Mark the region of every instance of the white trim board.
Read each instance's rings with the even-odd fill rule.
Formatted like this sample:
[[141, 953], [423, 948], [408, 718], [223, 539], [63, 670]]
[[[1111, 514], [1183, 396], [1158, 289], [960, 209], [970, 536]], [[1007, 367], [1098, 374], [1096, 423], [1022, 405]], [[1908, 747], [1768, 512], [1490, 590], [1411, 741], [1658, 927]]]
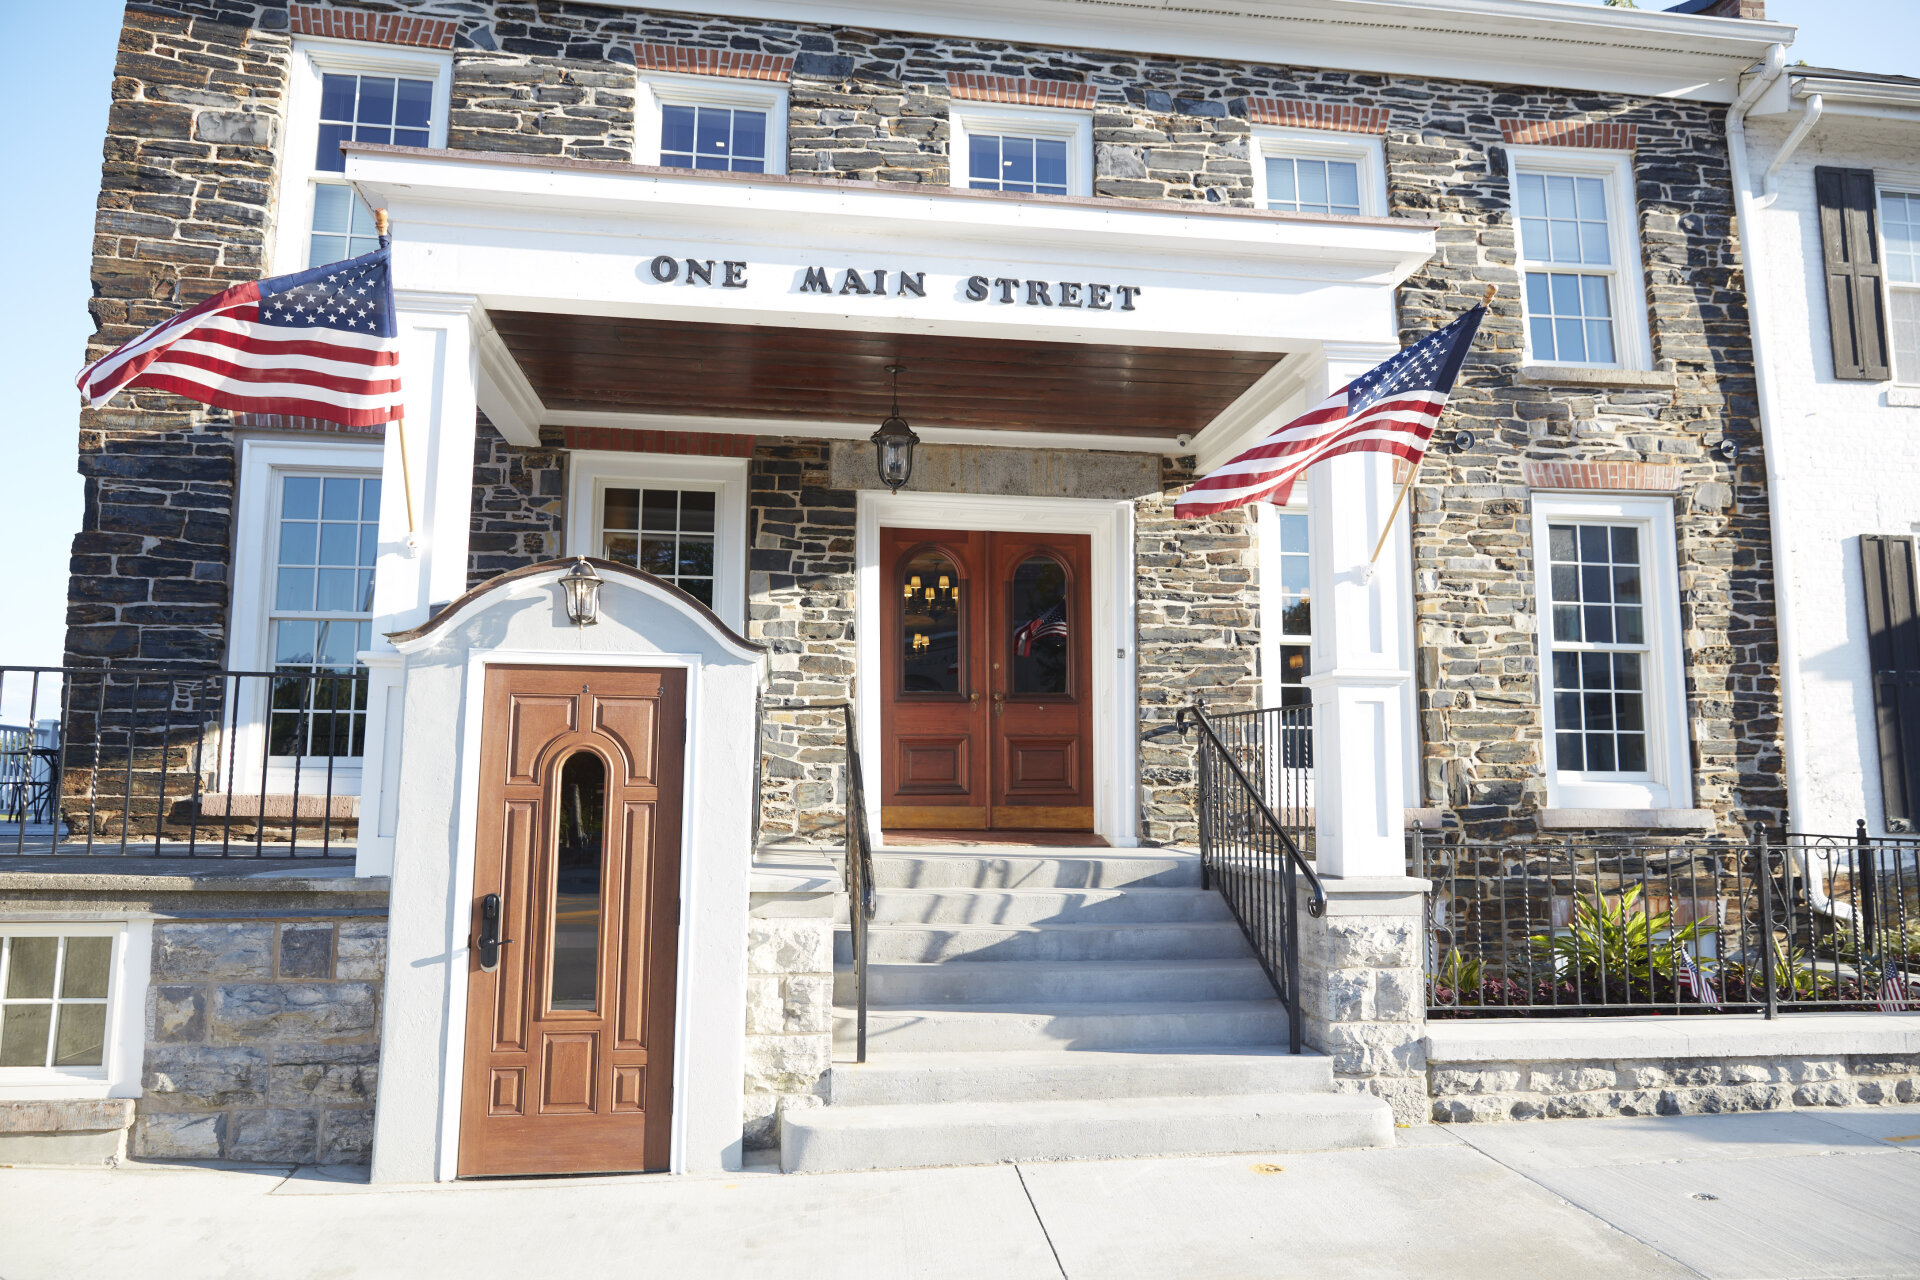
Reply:
[[[1018, 531], [1089, 534], [1091, 543], [1094, 804], [1096, 833], [1118, 848], [1138, 845], [1138, 778], [1133, 507], [1126, 501], [919, 493], [899, 494], [865, 489], [857, 495], [855, 543], [856, 561], [855, 684], [860, 749], [870, 760], [882, 760], [879, 602], [893, 597], [879, 588], [881, 527]], [[880, 788], [874, 785], [868, 795], [868, 828], [886, 841], [880, 819]]]

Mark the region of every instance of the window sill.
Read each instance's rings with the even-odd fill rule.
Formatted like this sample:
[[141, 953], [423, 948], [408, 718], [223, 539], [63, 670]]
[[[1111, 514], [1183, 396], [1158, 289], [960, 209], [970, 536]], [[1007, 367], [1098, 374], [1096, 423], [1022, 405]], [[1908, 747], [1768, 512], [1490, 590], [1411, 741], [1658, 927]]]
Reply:
[[1701, 809], [1547, 808], [1537, 812], [1538, 827], [1542, 830], [1710, 830], [1717, 824], [1713, 811]]
[[1890, 386], [1885, 393], [1885, 403], [1887, 407], [1920, 407], [1920, 386]]
[[1539, 364], [1522, 364], [1515, 380], [1524, 385], [1564, 385], [1672, 390], [1677, 387], [1677, 377], [1673, 372], [1598, 368]]

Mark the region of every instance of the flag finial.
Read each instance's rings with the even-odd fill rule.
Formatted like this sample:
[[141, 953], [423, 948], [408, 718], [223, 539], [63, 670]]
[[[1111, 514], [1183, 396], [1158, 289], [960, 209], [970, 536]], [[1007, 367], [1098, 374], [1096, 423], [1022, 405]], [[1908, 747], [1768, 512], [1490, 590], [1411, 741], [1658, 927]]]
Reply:
[[383, 208], [374, 211], [375, 226], [377, 235], [379, 239], [380, 247], [387, 248], [389, 240], [390, 221], [388, 211]]
[[[1481, 305], [1484, 307], [1489, 307], [1496, 294], [1496, 286], [1493, 284], [1487, 284]], [[384, 211], [376, 217], [384, 218]]]

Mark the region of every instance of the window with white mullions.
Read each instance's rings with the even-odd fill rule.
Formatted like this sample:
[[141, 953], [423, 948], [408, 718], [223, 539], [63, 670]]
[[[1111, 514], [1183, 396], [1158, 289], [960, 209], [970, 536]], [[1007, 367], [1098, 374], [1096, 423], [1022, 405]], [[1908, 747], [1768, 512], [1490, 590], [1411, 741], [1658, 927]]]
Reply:
[[1358, 215], [1362, 212], [1360, 166], [1357, 162], [1286, 155], [1269, 155], [1265, 160], [1267, 208], [1279, 211]]
[[0, 1068], [84, 1070], [106, 1066], [109, 990], [115, 940], [113, 936], [25, 935], [0, 936]]
[[969, 188], [1060, 195], [1068, 194], [1068, 143], [1065, 139], [972, 133], [969, 137]]
[[1885, 273], [1895, 381], [1906, 384], [1920, 384], [1920, 193], [1885, 191], [1880, 192], [1881, 227], [1884, 244]]
[[1310, 674], [1311, 620], [1311, 599], [1309, 579], [1308, 517], [1304, 511], [1281, 511], [1275, 514], [1278, 533], [1277, 571], [1279, 582], [1279, 665], [1281, 706], [1310, 707], [1312, 694], [1302, 681]]
[[[404, 77], [327, 72], [321, 75], [319, 121], [314, 167], [318, 174], [344, 173], [345, 159], [339, 144], [350, 141], [424, 147], [430, 145], [434, 81]], [[378, 247], [372, 212], [344, 183], [316, 182], [308, 262], [310, 266], [359, 256]]]
[[759, 173], [766, 171], [767, 145], [767, 115], [765, 111], [703, 105], [698, 106], [662, 104], [660, 162], [663, 166]]
[[1549, 569], [1551, 577], [1552, 673], [1556, 768], [1588, 774], [1644, 774], [1648, 771], [1647, 674], [1649, 646], [1643, 583], [1641, 530], [1635, 525], [1553, 523], [1549, 527]]
[[269, 648], [273, 669], [290, 677], [274, 681], [268, 713], [268, 755], [279, 758], [308, 757], [358, 758], [364, 754], [367, 678], [355, 655], [370, 646], [373, 576], [376, 556], [381, 479], [362, 475], [281, 474], [279, 484], [273, 599], [269, 615]]
[[1522, 264], [1524, 269], [1530, 351], [1533, 360], [1561, 364], [1616, 364], [1619, 358], [1614, 316], [1615, 271], [1607, 185], [1602, 177], [1521, 171], [1516, 176]]
[[715, 600], [714, 589], [717, 493], [712, 490], [608, 487], [602, 491], [601, 556], [637, 568], [673, 583], [711, 609]]

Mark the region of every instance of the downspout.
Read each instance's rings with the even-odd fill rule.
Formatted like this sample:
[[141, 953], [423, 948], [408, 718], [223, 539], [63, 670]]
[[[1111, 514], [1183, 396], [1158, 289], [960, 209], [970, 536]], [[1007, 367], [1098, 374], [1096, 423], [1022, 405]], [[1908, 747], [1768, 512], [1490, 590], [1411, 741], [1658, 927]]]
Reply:
[[1750, 177], [1746, 141], [1746, 117], [1751, 108], [1785, 71], [1785, 46], [1777, 43], [1768, 49], [1759, 72], [1741, 91], [1729, 109], [1726, 121], [1732, 178], [1747, 284], [1751, 345], [1770, 510], [1771, 548], [1775, 580], [1773, 592], [1784, 726], [1783, 749], [1787, 780], [1787, 812], [1791, 819], [1805, 795], [1798, 739], [1798, 651], [1790, 592], [1787, 588], [1788, 506], [1780, 487], [1773, 426], [1773, 375], [1765, 355], [1762, 293], [1756, 284], [1758, 226], [1753, 216], [1756, 206], [1749, 192]]
[[1823, 114], [1824, 103], [1821, 94], [1811, 94], [1798, 122], [1769, 166], [1762, 180], [1762, 194], [1756, 206], [1762, 208], [1770, 207], [1778, 197], [1775, 183], [1779, 173]]

